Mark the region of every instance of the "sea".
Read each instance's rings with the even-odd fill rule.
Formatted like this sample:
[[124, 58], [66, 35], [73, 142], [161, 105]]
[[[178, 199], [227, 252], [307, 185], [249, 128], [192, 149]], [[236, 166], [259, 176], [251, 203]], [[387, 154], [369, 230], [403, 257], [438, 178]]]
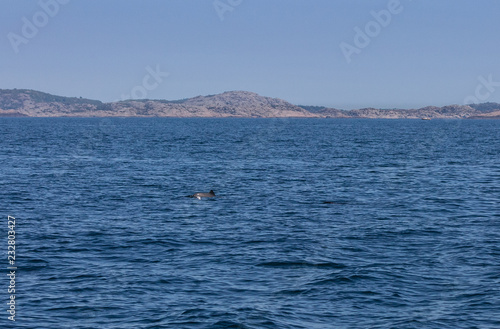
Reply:
[[[214, 118], [0, 118], [0, 241], [2, 276], [0, 280], [0, 327], [47, 329], [120, 328], [222, 329], [425, 328], [500, 328], [500, 120], [274, 119]], [[217, 197], [199, 200], [185, 196], [213, 190]], [[12, 295], [16, 303], [12, 316]]]

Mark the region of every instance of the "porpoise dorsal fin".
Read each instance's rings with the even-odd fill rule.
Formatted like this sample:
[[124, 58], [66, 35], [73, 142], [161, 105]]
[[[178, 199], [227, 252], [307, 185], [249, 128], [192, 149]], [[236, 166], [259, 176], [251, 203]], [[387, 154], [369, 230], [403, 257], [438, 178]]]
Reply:
[[209, 190], [211, 191], [209, 193], [215, 196], [215, 194], [213, 190]]

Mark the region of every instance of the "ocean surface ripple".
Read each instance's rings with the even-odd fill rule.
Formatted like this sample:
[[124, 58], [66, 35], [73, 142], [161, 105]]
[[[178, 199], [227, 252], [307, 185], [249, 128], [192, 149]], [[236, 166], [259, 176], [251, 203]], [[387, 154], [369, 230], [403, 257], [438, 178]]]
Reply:
[[[0, 183], [0, 203], [7, 235], [6, 215], [16, 216], [17, 303], [16, 328], [204, 328], [268, 328], [272, 329], [367, 328], [500, 328], [500, 120], [445, 120], [220, 119], [113, 118], [0, 118]], [[0, 280], [4, 308], [1, 327], [7, 327], [8, 276]], [[213, 189], [218, 197], [200, 201], [184, 196]]]

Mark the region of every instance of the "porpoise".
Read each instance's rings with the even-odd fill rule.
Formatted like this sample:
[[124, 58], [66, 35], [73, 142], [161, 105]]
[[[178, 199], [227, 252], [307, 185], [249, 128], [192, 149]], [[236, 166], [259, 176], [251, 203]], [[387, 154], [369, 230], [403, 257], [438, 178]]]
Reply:
[[201, 198], [207, 198], [214, 197], [216, 196], [213, 190], [209, 190], [211, 191], [207, 193], [196, 193], [192, 195], [187, 196], [189, 197], [196, 198], [199, 200], [201, 200]]

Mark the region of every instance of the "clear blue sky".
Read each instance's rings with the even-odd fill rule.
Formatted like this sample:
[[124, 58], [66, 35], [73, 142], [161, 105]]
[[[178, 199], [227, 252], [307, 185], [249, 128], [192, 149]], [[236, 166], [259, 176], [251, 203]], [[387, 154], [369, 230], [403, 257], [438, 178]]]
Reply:
[[[152, 99], [177, 99], [234, 90], [253, 91], [265, 96], [278, 97], [296, 104], [319, 105], [348, 109], [363, 107], [418, 107], [428, 105], [462, 104], [469, 95], [484, 101], [500, 102], [500, 0], [399, 0], [357, 0], [105, 0], [72, 0], [54, 7], [54, 0], [29, 1], [21, 0], [1, 0], [0, 5], [0, 75], [0, 88], [28, 88], [65, 96], [77, 96], [108, 101], [120, 99], [124, 95], [141, 95], [146, 89], [146, 97]], [[360, 36], [355, 44], [356, 26], [361, 30], [370, 29], [369, 43]], [[148, 77], [148, 68], [170, 73], [167, 77]], [[345, 56], [341, 43], [357, 48], [357, 52]], [[389, 11], [390, 17], [382, 15], [378, 24], [371, 12]], [[31, 24], [37, 29], [36, 33], [26, 25]], [[493, 83], [481, 87], [489, 78]], [[143, 88], [144, 79], [148, 89]]]

